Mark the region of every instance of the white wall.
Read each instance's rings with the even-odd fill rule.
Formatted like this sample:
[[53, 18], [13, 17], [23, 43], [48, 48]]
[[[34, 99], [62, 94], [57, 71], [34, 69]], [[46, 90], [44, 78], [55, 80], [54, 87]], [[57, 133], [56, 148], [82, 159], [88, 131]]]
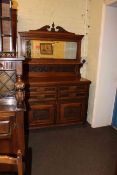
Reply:
[[113, 110], [115, 93], [117, 85], [117, 19], [117, 8], [108, 6], [105, 6], [103, 12], [102, 29], [100, 46], [99, 59], [98, 68], [97, 73], [98, 71], [97, 77], [96, 90], [95, 97], [93, 114], [92, 127], [98, 127], [103, 126], [110, 125], [112, 120], [112, 114]]
[[87, 67], [86, 76], [90, 81], [91, 79], [91, 83], [89, 97], [88, 115], [88, 121], [91, 125], [92, 122], [93, 112], [94, 105], [95, 93], [96, 84], [97, 72], [98, 59], [99, 55], [100, 37], [101, 29], [102, 11], [103, 3], [104, 0], [92, 0], [91, 2], [90, 0], [89, 17], [89, 21], [90, 25], [88, 39], [88, 58]]

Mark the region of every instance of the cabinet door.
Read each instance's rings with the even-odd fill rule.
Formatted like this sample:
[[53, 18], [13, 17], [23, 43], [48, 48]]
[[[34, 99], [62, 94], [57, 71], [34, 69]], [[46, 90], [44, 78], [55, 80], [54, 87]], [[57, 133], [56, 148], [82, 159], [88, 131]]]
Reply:
[[21, 153], [24, 154], [24, 134], [23, 112], [18, 111], [16, 112], [0, 112], [0, 153], [11, 154], [16, 154], [18, 149], [19, 149], [23, 152]]
[[31, 105], [31, 110], [29, 112], [29, 126], [30, 128], [41, 127], [41, 126], [43, 127], [48, 125], [52, 125], [54, 123], [55, 115], [55, 108], [54, 104], [38, 104], [40, 105], [32, 106]]
[[86, 111], [85, 106], [86, 108], [85, 102], [85, 98], [80, 99], [78, 100], [77, 98], [77, 101], [69, 101], [71, 100], [60, 102], [59, 107], [60, 113], [59, 111], [59, 116], [57, 122], [62, 124], [63, 123], [81, 123], [85, 122], [85, 109]]
[[59, 87], [59, 92], [58, 96], [59, 100], [58, 110], [59, 115], [57, 119], [57, 122], [62, 124], [63, 123], [84, 123], [86, 121], [87, 111], [88, 97], [88, 93], [89, 85], [85, 84], [72, 84], [70, 85], [64, 85]]
[[13, 113], [9, 113], [3, 112], [4, 113], [0, 113], [0, 153], [12, 153], [14, 151], [13, 146], [14, 148], [13, 144], [14, 128], [15, 117], [15, 113], [11, 112]]
[[38, 81], [38, 79], [37, 79], [32, 83], [31, 81], [30, 85], [27, 85], [26, 97], [27, 101], [27, 111], [30, 111], [28, 112], [27, 112], [29, 120], [29, 124], [28, 124], [30, 128], [34, 128], [43, 127], [48, 125], [52, 125], [54, 122], [55, 117], [56, 101], [56, 87], [52, 86], [39, 86]]

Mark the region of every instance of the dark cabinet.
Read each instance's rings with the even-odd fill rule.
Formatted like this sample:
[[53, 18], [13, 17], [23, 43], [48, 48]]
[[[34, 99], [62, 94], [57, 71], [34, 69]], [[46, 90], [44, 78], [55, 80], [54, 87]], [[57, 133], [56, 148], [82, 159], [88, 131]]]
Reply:
[[29, 127], [31, 129], [43, 127], [47, 127], [63, 125], [77, 124], [86, 122], [89, 90], [89, 87], [91, 82], [87, 79], [81, 78], [80, 69], [86, 61], [81, 61], [81, 42], [84, 35], [77, 35], [73, 33], [68, 32], [58, 25], [55, 29], [55, 24], [52, 24], [52, 28], [47, 25], [37, 30], [32, 30], [25, 32], [19, 32], [20, 36], [21, 55], [25, 57], [24, 67], [24, 71], [26, 87], [27, 118]]
[[[80, 79], [76, 83], [68, 81], [68, 84], [62, 85], [61, 86], [61, 82], [57, 82], [57, 84], [55, 84], [55, 82], [48, 82], [48, 85], [44, 86], [41, 85], [41, 82], [34, 85], [36, 86], [35, 90], [30, 86], [26, 92], [26, 97], [28, 105], [28, 112], [27, 112], [29, 123], [29, 127], [32, 128], [44, 127], [62, 125], [72, 124], [81, 123], [85, 123], [86, 121], [87, 111], [88, 101], [89, 89], [90, 81], [82, 79]], [[51, 85], [51, 83], [54, 83], [54, 85]], [[30, 83], [31, 85], [31, 80]], [[29, 94], [30, 91], [30, 96]]]

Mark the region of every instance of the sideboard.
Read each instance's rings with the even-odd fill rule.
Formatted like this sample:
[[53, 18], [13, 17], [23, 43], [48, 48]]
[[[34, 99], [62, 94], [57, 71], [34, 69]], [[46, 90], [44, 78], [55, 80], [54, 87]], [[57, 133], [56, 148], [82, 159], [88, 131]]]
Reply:
[[80, 69], [86, 61], [81, 59], [81, 42], [84, 35], [78, 35], [69, 32], [59, 26], [55, 27], [54, 22], [51, 27], [48, 25], [44, 26], [40, 29], [27, 31], [23, 32], [19, 32], [20, 38], [20, 44], [21, 56], [25, 57], [24, 66], [24, 78], [26, 85], [26, 97], [27, 113], [26, 111], [28, 127], [32, 129], [43, 127], [48, 127], [64, 125], [78, 124], [82, 124], [86, 123], [88, 102], [89, 90], [90, 81], [81, 77]]

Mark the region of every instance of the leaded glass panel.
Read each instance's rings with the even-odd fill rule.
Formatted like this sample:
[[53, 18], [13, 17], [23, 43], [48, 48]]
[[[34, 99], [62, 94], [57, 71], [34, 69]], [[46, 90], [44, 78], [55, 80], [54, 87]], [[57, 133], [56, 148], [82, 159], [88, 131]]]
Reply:
[[16, 78], [15, 71], [13, 70], [9, 71], [0, 71], [0, 98], [6, 97], [10, 97], [14, 96], [15, 92], [15, 84]]

